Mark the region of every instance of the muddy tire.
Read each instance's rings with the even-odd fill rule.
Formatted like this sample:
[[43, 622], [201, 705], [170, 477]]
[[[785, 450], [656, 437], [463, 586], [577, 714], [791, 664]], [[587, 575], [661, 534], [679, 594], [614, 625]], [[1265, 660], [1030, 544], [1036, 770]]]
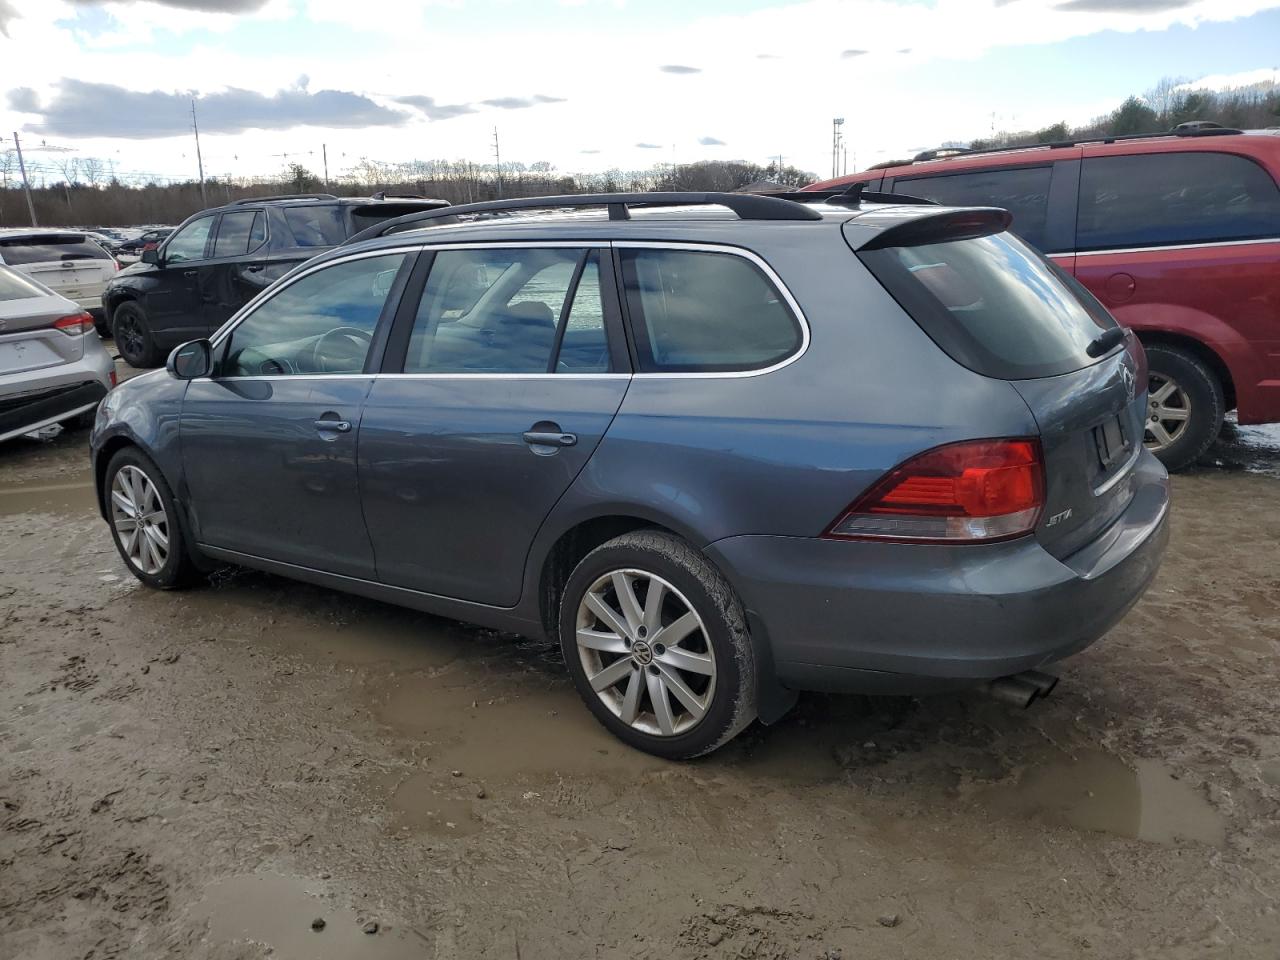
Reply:
[[155, 344], [144, 312], [138, 304], [132, 301], [125, 301], [115, 308], [112, 318], [112, 332], [115, 345], [121, 356], [129, 365], [139, 369], [158, 366], [162, 359]]
[[1185, 469], [1195, 463], [1209, 448], [1220, 432], [1225, 410], [1224, 392], [1218, 376], [1207, 364], [1192, 352], [1173, 346], [1154, 344], [1146, 347], [1150, 378], [1145, 443], [1171, 472]]
[[744, 729], [756, 716], [756, 664], [741, 602], [725, 579], [701, 553], [676, 536], [656, 531], [639, 531], [612, 539], [588, 554], [572, 572], [562, 593], [558, 624], [562, 649], [570, 675], [588, 708], [611, 733], [633, 747], [667, 759], [690, 759], [713, 751]]
[[126, 447], [115, 454], [108, 463], [104, 481], [104, 496], [113, 540], [129, 571], [144, 584], [159, 589], [175, 589], [190, 585], [199, 574], [191, 558], [173, 495], [161, 471], [148, 457], [135, 447]]

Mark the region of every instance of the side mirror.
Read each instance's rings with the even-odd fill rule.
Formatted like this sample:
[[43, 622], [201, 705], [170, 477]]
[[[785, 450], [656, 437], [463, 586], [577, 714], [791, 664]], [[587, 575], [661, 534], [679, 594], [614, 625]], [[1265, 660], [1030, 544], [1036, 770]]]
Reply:
[[140, 258], [141, 262], [152, 264], [156, 264], [160, 263], [160, 257], [158, 248], [153, 247], [143, 249], [141, 253]]
[[208, 339], [198, 339], [179, 345], [169, 354], [166, 364], [166, 369], [171, 376], [181, 380], [189, 380], [209, 375], [212, 370], [212, 346]]

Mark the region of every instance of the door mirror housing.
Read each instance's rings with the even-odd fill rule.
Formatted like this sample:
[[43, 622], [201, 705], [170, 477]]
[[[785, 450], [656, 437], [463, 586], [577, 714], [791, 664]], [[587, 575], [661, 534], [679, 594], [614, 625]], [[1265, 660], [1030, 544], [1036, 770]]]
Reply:
[[142, 251], [140, 257], [141, 262], [155, 265], [161, 262], [160, 254], [158, 248], [152, 247]]
[[212, 370], [213, 363], [212, 346], [208, 339], [198, 339], [181, 344], [169, 354], [166, 364], [166, 369], [171, 376], [181, 380], [190, 380], [200, 377], [208, 376]]

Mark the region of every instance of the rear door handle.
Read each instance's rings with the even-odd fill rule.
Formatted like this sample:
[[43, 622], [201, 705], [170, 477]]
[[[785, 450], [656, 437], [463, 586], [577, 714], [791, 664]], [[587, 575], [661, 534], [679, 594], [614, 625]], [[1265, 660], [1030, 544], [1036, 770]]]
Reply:
[[330, 432], [345, 433], [350, 432], [352, 426], [351, 422], [346, 420], [324, 419], [319, 419], [314, 421], [314, 425], [318, 430]]
[[524, 441], [529, 444], [534, 445], [556, 446], [567, 447], [575, 445], [578, 439], [575, 434], [545, 431], [528, 431], [523, 434]]

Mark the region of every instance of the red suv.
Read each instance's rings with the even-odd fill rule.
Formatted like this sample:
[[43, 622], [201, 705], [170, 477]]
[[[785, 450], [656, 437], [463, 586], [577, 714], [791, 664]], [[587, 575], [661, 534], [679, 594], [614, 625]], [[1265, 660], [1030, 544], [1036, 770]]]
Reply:
[[931, 151], [910, 161], [811, 185], [806, 190], [831, 192], [864, 182], [866, 190], [912, 195], [950, 205], [992, 205], [1013, 213], [1013, 229], [1078, 278], [1122, 323], [1136, 331], [1146, 348], [1150, 369], [1146, 444], [1173, 470], [1192, 464], [1216, 438], [1226, 410], [1235, 409], [1240, 424], [1280, 422], [1280, 130], [1244, 132], [1196, 122], [1165, 134], [1085, 140], [979, 152]]

